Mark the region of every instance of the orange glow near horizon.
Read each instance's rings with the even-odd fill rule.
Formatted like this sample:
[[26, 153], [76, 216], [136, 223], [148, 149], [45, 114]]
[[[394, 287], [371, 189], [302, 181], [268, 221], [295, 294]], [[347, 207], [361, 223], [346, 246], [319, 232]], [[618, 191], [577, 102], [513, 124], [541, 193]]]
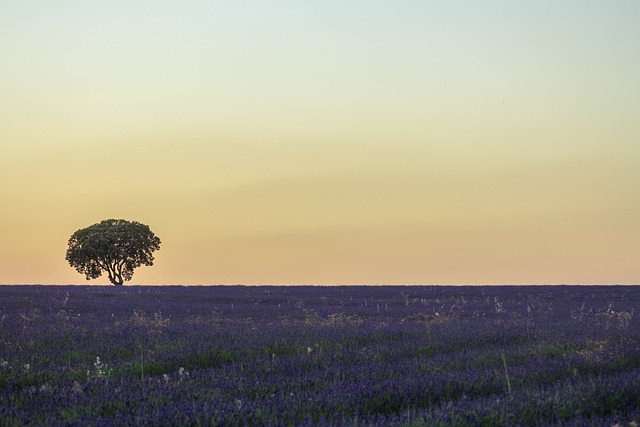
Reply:
[[131, 283], [160, 284], [279, 283], [283, 284], [638, 283], [640, 243], [640, 167], [640, 126], [640, 59], [637, 52], [639, 10], [635, 3], [573, 2], [571, 6], [548, 2], [524, 5], [468, 2], [451, 6], [412, 1], [400, 5], [326, 2], [314, 5], [251, 1], [236, 5], [210, 4], [188, 0], [174, 5], [116, 0], [100, 5], [64, 1], [32, 8], [20, 3], [0, 6], [0, 142], [0, 200], [0, 283], [87, 283], [64, 261], [67, 239], [76, 230], [108, 218], [124, 218], [147, 223], [163, 242], [154, 266], [137, 269]]

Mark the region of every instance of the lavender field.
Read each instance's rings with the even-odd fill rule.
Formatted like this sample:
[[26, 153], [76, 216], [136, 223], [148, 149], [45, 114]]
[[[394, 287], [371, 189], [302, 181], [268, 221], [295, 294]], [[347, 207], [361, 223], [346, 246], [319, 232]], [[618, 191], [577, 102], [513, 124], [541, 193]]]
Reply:
[[459, 425], [637, 425], [640, 419], [640, 287], [622, 286], [384, 287], [196, 287], [0, 286], [0, 426], [46, 425], [193, 425], [208, 426], [261, 425], [410, 426]]

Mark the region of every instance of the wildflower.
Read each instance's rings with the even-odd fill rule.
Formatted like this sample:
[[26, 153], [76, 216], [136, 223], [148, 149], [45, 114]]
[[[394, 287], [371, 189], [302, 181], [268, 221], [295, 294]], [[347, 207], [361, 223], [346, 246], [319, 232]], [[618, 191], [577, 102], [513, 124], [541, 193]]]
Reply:
[[102, 379], [105, 375], [105, 371], [106, 365], [101, 362], [100, 357], [96, 357], [96, 361], [94, 364], [94, 369], [97, 377]]
[[236, 408], [239, 409], [241, 409], [243, 405], [243, 401], [240, 399], [235, 399], [234, 403]]
[[186, 378], [189, 374], [184, 367], [180, 367], [178, 373], [180, 380], [182, 380]]
[[87, 377], [89, 378], [93, 376], [98, 379], [103, 379], [111, 375], [111, 370], [107, 370], [107, 365], [101, 361], [100, 357], [96, 357], [96, 361], [93, 365], [93, 373], [89, 370], [87, 370]]

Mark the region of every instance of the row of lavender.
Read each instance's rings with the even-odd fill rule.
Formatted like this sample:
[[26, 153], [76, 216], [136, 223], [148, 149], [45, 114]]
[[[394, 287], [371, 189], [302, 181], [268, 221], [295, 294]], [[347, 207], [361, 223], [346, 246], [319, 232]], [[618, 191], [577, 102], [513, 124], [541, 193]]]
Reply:
[[611, 424], [640, 421], [640, 287], [622, 286], [598, 287], [547, 286], [509, 287], [241, 287], [122, 287], [0, 286], [0, 426], [49, 425], [555, 425]]

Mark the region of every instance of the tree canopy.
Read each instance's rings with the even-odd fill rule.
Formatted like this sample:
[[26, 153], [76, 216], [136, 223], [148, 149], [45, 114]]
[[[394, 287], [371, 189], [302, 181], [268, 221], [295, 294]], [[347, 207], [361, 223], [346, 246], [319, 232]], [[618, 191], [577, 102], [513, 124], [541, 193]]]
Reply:
[[154, 260], [153, 252], [160, 249], [160, 239], [152, 232], [148, 226], [138, 222], [121, 219], [108, 219], [77, 231], [70, 237], [66, 254], [66, 261], [80, 273], [85, 275], [87, 280], [99, 278], [105, 270], [110, 281], [113, 285], [121, 285], [132, 278], [134, 269], [142, 265], [151, 266]]

